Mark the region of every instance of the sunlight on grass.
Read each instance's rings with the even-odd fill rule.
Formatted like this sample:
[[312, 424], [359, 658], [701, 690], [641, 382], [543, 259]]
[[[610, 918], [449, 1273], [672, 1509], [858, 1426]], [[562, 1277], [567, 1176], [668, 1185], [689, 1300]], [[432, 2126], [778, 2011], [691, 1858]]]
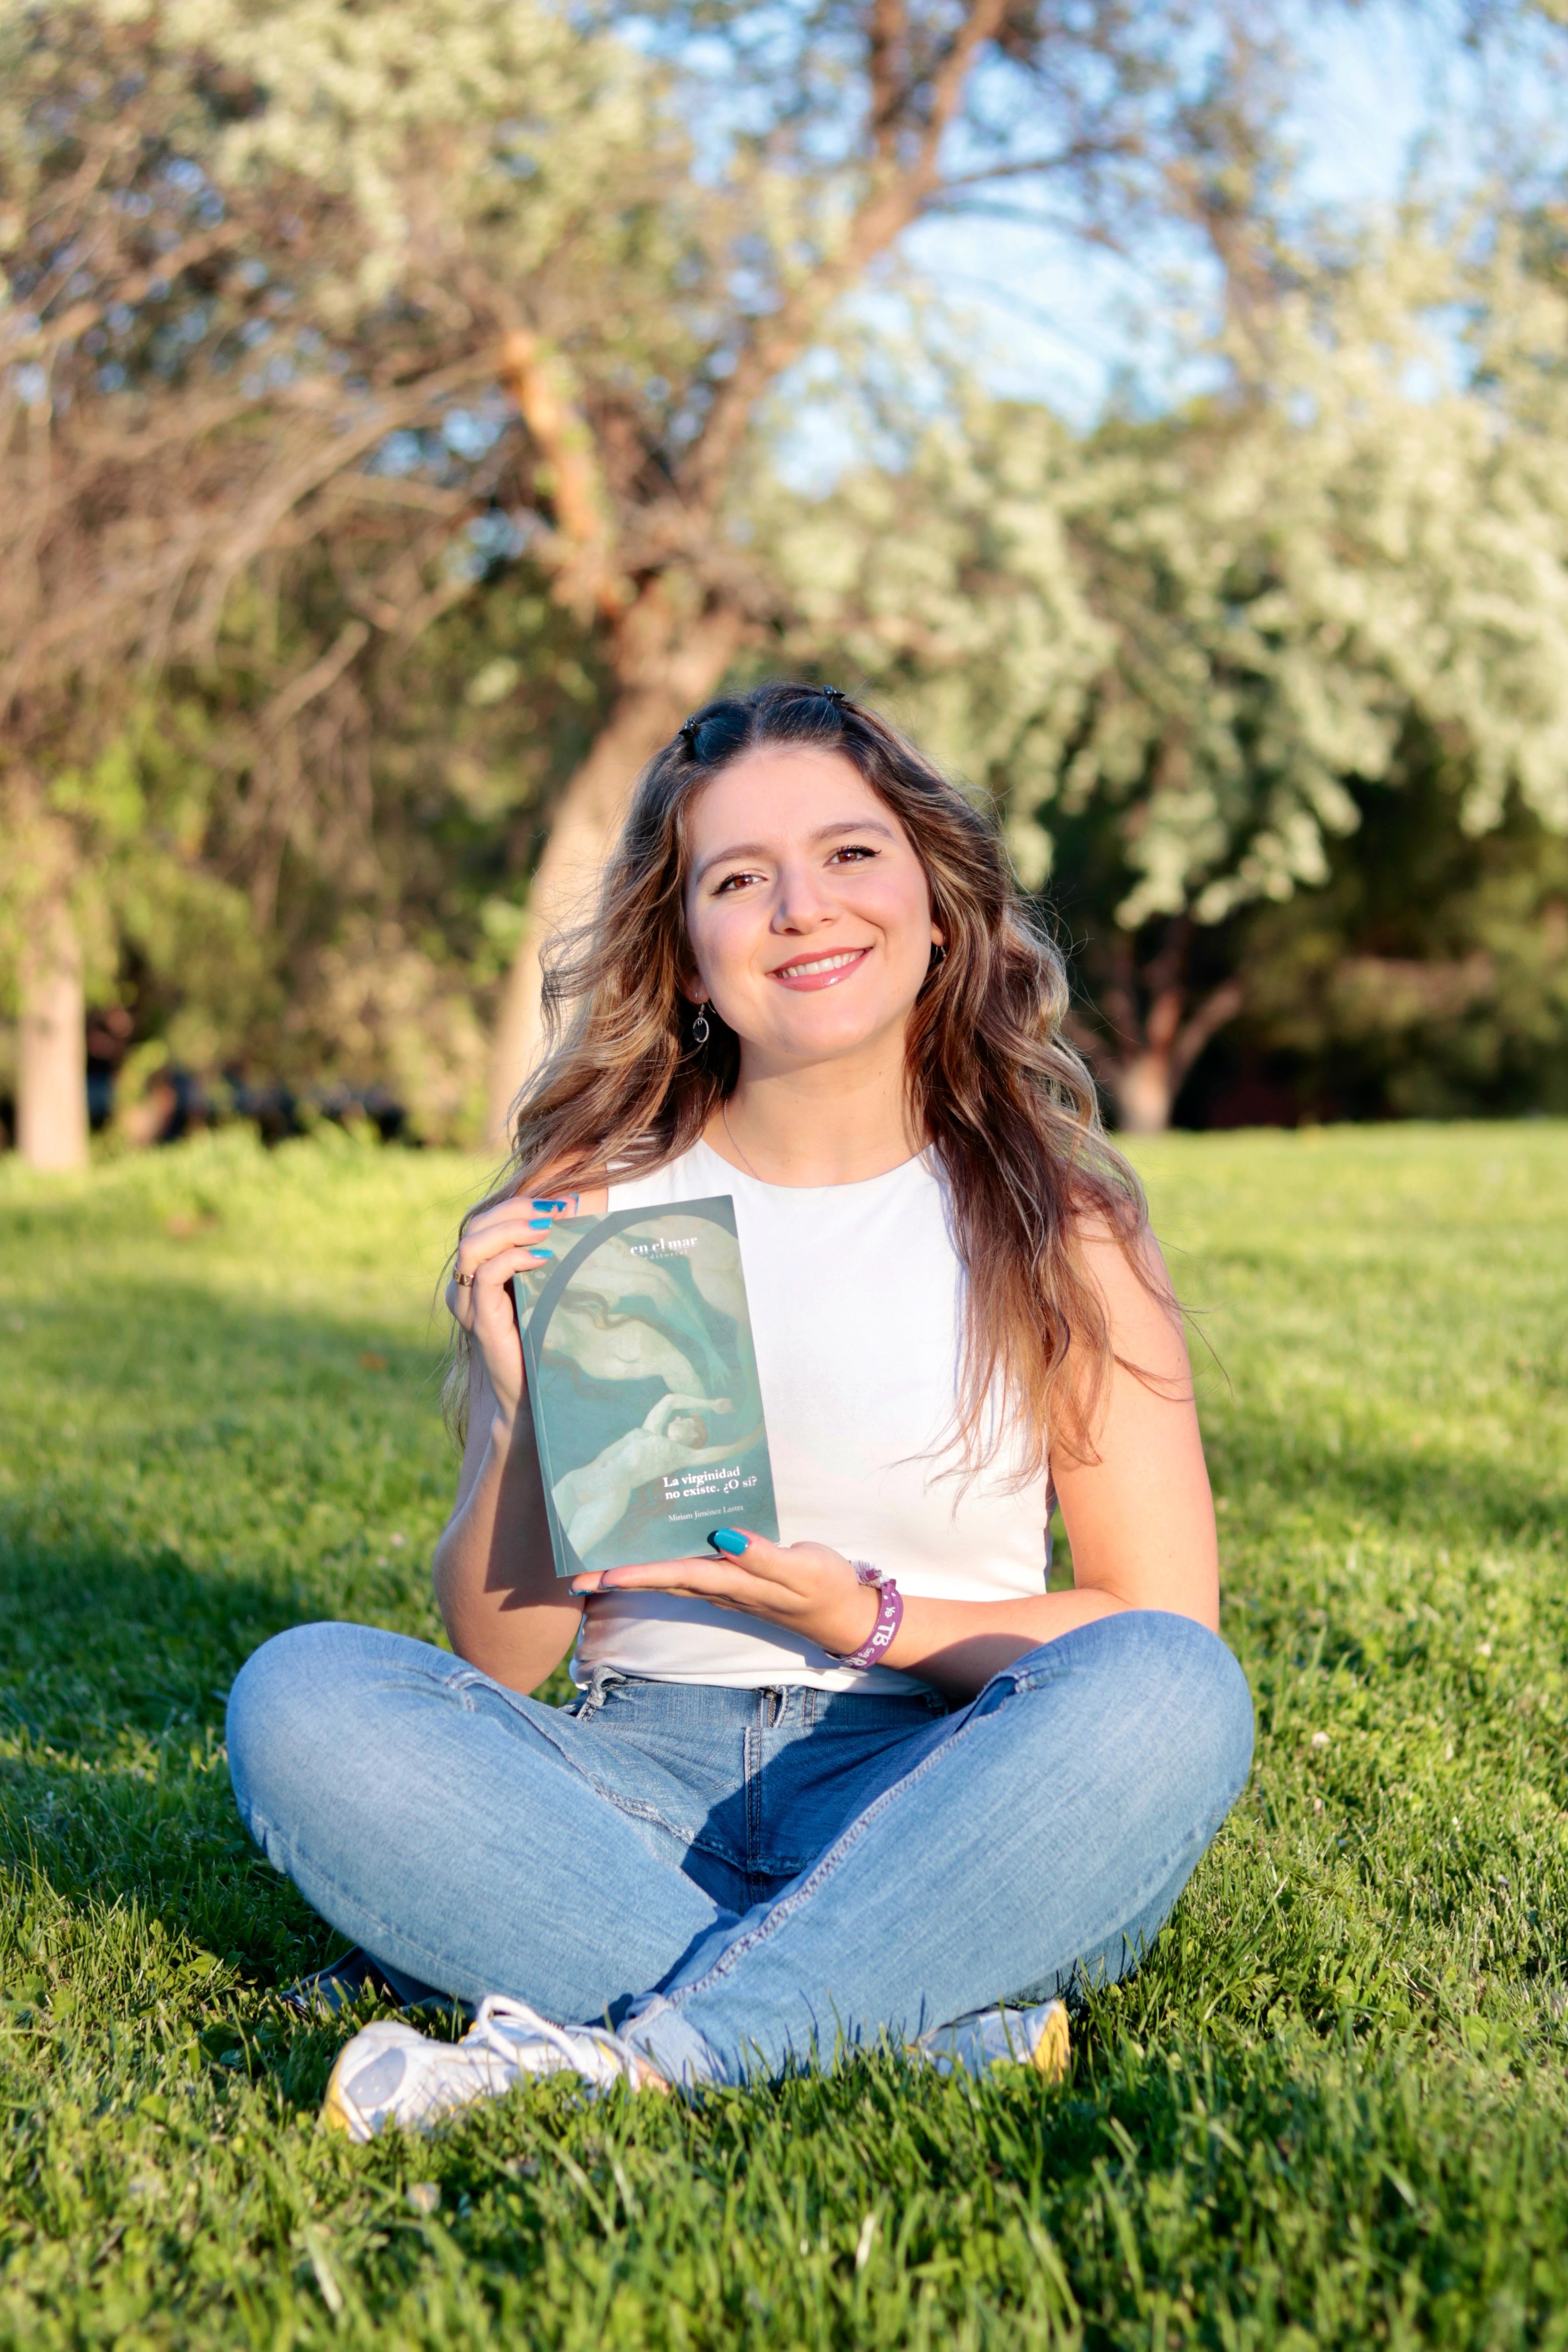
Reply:
[[315, 2104], [347, 2026], [305, 2023], [279, 2007], [275, 1990], [334, 1946], [247, 1843], [230, 1805], [221, 1740], [224, 1694], [255, 1643], [301, 1617], [347, 1615], [434, 1637], [426, 1566], [453, 1477], [437, 1405], [439, 1263], [483, 1171], [462, 1160], [312, 1141], [266, 1155], [237, 1133], [50, 1182], [0, 1162], [0, 2343], [788, 2346], [1558, 2344], [1568, 2340], [1565, 1963], [1568, 1953], [1568, 1129], [1541, 1124], [1170, 1139], [1140, 1149], [1158, 1224], [1198, 1329], [1197, 1365], [1227, 1573], [1226, 1622], [1259, 1708], [1254, 1781], [1139, 1978], [1077, 2023], [1072, 2076], [1058, 2093], [1020, 2072], [978, 2090], [914, 2075], [891, 2058], [688, 2106], [535, 2085], [435, 2137], [352, 2149], [317, 2131]]

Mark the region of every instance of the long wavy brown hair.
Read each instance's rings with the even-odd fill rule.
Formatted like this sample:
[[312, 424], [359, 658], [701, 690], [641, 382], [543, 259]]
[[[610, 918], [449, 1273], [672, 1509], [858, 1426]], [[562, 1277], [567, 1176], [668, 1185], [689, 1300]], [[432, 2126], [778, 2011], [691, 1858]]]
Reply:
[[[1061, 1033], [1069, 996], [1062, 957], [1021, 899], [995, 828], [915, 747], [870, 709], [831, 690], [776, 680], [706, 705], [643, 770], [591, 919], [546, 953], [543, 998], [549, 1053], [513, 1106], [511, 1158], [497, 1186], [474, 1212], [546, 1179], [553, 1191], [657, 1169], [691, 1147], [738, 1081], [741, 1043], [710, 1005], [706, 1043], [693, 1038], [696, 1009], [681, 990], [693, 970], [683, 913], [689, 812], [718, 771], [761, 746], [809, 747], [842, 755], [899, 820], [923, 865], [942, 942], [909, 1019], [906, 1067], [910, 1121], [935, 1151], [950, 1193], [952, 1234], [966, 1276], [963, 1356], [951, 1445], [965, 1475], [1005, 1459], [1009, 1484], [1041, 1475], [1052, 1449], [1092, 1460], [1094, 1433], [1114, 1360], [1104, 1298], [1082, 1260], [1085, 1223], [1114, 1236], [1145, 1285], [1158, 1288], [1144, 1249], [1146, 1205], [1136, 1174], [1105, 1138], [1090, 1073]], [[462, 1426], [470, 1371], [466, 1349], [454, 1366], [451, 1402]]]

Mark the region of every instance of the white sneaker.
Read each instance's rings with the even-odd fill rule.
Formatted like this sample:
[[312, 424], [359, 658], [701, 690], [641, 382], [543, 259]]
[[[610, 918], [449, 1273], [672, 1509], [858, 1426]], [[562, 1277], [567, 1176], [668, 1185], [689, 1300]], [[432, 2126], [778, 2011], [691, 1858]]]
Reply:
[[660, 2077], [620, 2037], [595, 2028], [559, 2028], [520, 2001], [495, 1995], [480, 2001], [475, 2023], [456, 2044], [430, 2040], [399, 2021], [380, 2021], [360, 2031], [339, 2054], [321, 2109], [323, 2122], [362, 2144], [384, 2128], [428, 2129], [444, 2116], [479, 2099], [500, 2095], [524, 2076], [574, 2072], [596, 2093], [624, 2080], [633, 2087], [668, 2088]]
[[1026, 2009], [994, 2008], [925, 2034], [911, 2047], [941, 2074], [949, 2074], [960, 2068], [980, 2078], [993, 2066], [1007, 2063], [1029, 2065], [1049, 2082], [1060, 2082], [1067, 2070], [1070, 2051], [1069, 2019], [1063, 2000], [1058, 1999]]

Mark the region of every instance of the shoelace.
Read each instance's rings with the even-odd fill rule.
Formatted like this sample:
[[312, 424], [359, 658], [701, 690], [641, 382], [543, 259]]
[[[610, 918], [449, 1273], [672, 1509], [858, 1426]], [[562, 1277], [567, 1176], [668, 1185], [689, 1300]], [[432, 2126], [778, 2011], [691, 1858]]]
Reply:
[[487, 1996], [481, 2000], [471, 2034], [500, 2057], [516, 2059], [514, 2035], [506, 2029], [521, 2026], [557, 2050], [571, 2071], [582, 2073], [579, 2044], [584, 2040], [606, 2054], [614, 2053], [630, 2084], [637, 2084], [639, 2066], [646, 2063], [623, 2038], [602, 2029], [564, 2029], [549, 2021], [524, 2003], [506, 1996]]

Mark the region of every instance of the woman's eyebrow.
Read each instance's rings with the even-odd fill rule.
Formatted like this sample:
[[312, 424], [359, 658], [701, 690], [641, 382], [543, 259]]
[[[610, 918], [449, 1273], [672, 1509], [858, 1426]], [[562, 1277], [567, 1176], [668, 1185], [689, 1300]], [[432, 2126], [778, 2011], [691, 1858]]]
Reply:
[[889, 839], [896, 838], [892, 825], [873, 817], [836, 821], [816, 829], [809, 838], [814, 844], [834, 836], [855, 833], [877, 833]]
[[693, 879], [700, 882], [715, 866], [746, 857], [765, 857], [770, 854], [765, 844], [743, 843], [727, 847], [705, 858], [696, 869]]
[[[890, 840], [896, 838], [893, 828], [886, 823], [874, 817], [834, 821], [814, 830], [808, 838], [813, 845], [835, 837], [853, 834], [875, 833]], [[698, 883], [716, 866], [745, 857], [766, 857], [774, 854], [769, 845], [759, 843], [743, 843], [729, 846], [706, 857], [696, 869], [693, 880]]]

